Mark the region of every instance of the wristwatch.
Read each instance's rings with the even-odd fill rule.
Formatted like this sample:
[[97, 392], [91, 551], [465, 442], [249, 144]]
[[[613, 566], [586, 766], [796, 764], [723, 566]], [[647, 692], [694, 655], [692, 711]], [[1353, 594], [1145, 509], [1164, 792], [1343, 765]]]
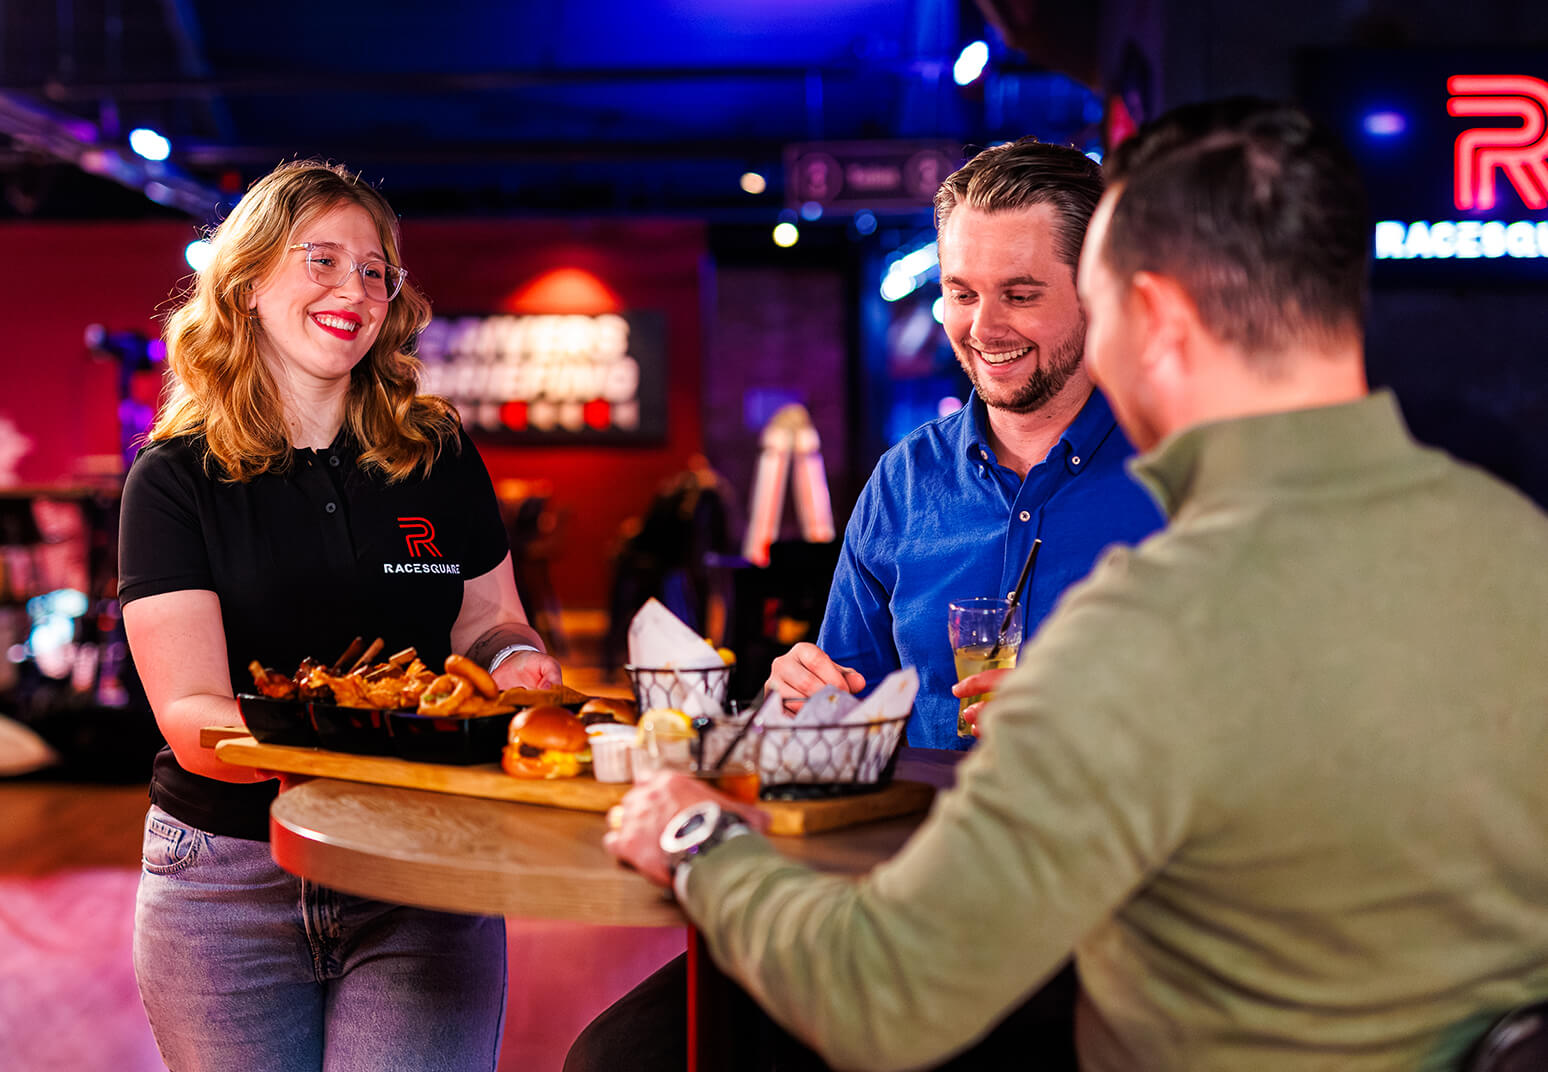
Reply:
[[660, 836], [660, 847], [667, 856], [674, 887], [681, 896], [681, 883], [688, 870], [687, 865], [721, 843], [752, 832], [751, 827], [739, 814], [721, 808], [715, 801], [705, 800], [686, 807], [673, 816]]

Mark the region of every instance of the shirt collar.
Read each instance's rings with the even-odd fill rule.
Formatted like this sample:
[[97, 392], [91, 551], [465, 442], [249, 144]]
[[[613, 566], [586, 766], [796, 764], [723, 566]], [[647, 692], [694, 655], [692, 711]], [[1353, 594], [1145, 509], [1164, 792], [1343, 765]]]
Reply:
[[1186, 503], [1199, 501], [1224, 492], [1319, 486], [1341, 474], [1411, 458], [1416, 445], [1405, 425], [1395, 398], [1389, 390], [1380, 390], [1357, 401], [1201, 424], [1172, 434], [1152, 450], [1129, 461], [1131, 472], [1150, 490], [1168, 516], [1175, 516]]
[[[1110, 405], [1100, 390], [1093, 388], [1088, 399], [1071, 423], [1065, 428], [1058, 443], [1050, 451], [1045, 461], [1061, 452], [1065, 464], [1074, 470], [1084, 468], [1086, 462], [1113, 431], [1116, 423]], [[973, 463], [996, 460], [987, 432], [987, 406], [974, 389], [970, 394], [966, 405], [970, 419], [962, 424], [959, 440], [959, 452]]]

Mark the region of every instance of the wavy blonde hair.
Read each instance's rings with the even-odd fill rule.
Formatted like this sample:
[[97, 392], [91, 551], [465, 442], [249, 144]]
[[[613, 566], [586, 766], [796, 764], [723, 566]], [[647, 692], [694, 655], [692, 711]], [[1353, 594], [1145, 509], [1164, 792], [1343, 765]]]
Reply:
[[[220, 464], [228, 481], [245, 482], [267, 472], [288, 470], [294, 458], [275, 381], [259, 354], [263, 325], [249, 313], [253, 289], [279, 267], [296, 228], [343, 204], [359, 205], [373, 218], [388, 262], [401, 265], [398, 220], [382, 194], [342, 166], [307, 160], [286, 163], [255, 183], [228, 216], [209, 236], [213, 254], [168, 318], [165, 334], [171, 392], [149, 434], [150, 441], [203, 433], [211, 460]], [[446, 399], [417, 393], [420, 365], [407, 348], [430, 319], [430, 303], [409, 279], [391, 302], [375, 343], [352, 371], [343, 424], [363, 449], [360, 464], [397, 481], [430, 467], [447, 441], [458, 450], [459, 417]]]

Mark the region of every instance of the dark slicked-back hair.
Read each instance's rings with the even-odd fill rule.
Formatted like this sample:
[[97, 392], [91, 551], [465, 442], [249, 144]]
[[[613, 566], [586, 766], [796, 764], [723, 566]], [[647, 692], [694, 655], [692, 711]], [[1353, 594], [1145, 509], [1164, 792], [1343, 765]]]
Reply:
[[943, 182], [934, 199], [938, 237], [952, 211], [961, 203], [989, 213], [1018, 210], [1044, 204], [1053, 205], [1057, 215], [1055, 246], [1058, 257], [1073, 269], [1078, 261], [1085, 231], [1104, 189], [1102, 167], [1073, 147], [1044, 143], [1028, 137], [981, 151]]
[[1368, 262], [1366, 200], [1354, 161], [1330, 133], [1294, 106], [1251, 98], [1234, 98], [1177, 108], [1147, 124], [1110, 154], [1105, 165], [1110, 183], [1119, 190], [1102, 255], [1107, 266], [1122, 280], [1143, 269], [1174, 278], [1189, 292], [1206, 327], [1219, 338], [1250, 353], [1279, 354], [1297, 340], [1331, 342], [1362, 330]]

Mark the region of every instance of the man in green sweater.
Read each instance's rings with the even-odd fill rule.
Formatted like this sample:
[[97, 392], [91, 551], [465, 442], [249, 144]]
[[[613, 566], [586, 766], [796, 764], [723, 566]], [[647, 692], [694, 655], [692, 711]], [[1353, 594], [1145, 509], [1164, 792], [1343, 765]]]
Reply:
[[1367, 227], [1355, 166], [1326, 133], [1290, 107], [1237, 100], [1179, 109], [1147, 127], [1108, 158], [1109, 188], [1089, 228], [1079, 270], [1090, 368], [1142, 455], [1135, 467], [1169, 513], [1169, 526], [1134, 550], [1113, 550], [1047, 621], [983, 715], [982, 741], [911, 842], [860, 883], [818, 875], [790, 863], [726, 806], [719, 814], [685, 778], [657, 778], [627, 797], [608, 847], [658, 883], [670, 881], [720, 964], [776, 1018], [842, 1068], [886, 1069], [925, 1066], [970, 1044], [1074, 951], [1083, 990], [1075, 1034], [1083, 1069], [1130, 1070], [1451, 1069], [1497, 1014], [1548, 992], [1548, 517], [1508, 487], [1410, 439], [1390, 395], [1367, 393], [1361, 350]]

